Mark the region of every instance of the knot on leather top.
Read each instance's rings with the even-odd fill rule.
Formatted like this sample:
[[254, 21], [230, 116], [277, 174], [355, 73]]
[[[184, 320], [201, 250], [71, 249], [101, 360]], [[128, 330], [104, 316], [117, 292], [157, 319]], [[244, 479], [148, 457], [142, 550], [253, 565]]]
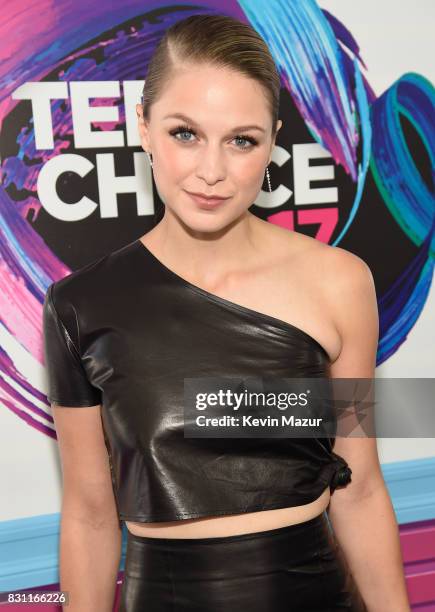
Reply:
[[337, 468], [332, 479], [331, 484], [331, 490], [333, 491], [337, 488], [344, 487], [352, 481], [351, 476], [352, 472], [351, 468], [347, 465], [342, 465]]

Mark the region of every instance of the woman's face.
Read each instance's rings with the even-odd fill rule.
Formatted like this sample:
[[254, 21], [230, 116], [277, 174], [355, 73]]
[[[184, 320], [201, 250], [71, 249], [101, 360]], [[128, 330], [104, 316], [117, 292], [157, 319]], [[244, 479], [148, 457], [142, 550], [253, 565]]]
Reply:
[[[139, 118], [139, 132], [143, 149], [152, 153], [154, 179], [160, 196], [166, 207], [165, 216], [172, 213], [193, 230], [202, 231], [218, 230], [244, 213], [254, 202], [262, 186], [266, 169], [275, 143], [271, 136], [272, 121], [266, 98], [260, 85], [256, 81], [230, 69], [207, 66], [188, 65], [176, 69], [160, 98], [151, 108], [149, 122], [144, 122], [140, 103], [136, 107]], [[212, 210], [205, 210], [188, 192], [228, 198]], [[282, 127], [279, 120], [277, 127]]]

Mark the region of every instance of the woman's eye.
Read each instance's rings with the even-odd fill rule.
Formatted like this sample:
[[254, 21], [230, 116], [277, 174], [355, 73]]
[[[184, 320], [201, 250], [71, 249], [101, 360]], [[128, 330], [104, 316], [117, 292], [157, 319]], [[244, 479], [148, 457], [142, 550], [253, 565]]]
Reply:
[[243, 141], [249, 146], [244, 146], [238, 148], [244, 149], [247, 149], [253, 147], [256, 143], [257, 142], [253, 139], [241, 136], [236, 136], [234, 140]]
[[187, 126], [178, 126], [178, 127], [174, 129], [169, 132], [172, 137], [182, 142], [187, 142], [185, 143], [191, 142], [191, 139], [182, 137], [177, 137], [180, 135], [195, 135], [195, 132]]
[[[186, 130], [182, 130], [175, 133], [175, 136], [182, 135], [191, 135], [194, 134], [190, 131]], [[182, 138], [176, 138], [179, 140], [189, 142], [190, 140], [189, 138], [185, 138], [181, 137]]]

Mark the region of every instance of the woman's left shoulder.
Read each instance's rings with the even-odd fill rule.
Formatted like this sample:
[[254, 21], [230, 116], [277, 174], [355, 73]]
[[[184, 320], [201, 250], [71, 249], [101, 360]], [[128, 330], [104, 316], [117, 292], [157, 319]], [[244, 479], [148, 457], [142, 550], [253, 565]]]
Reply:
[[322, 267], [324, 271], [322, 280], [324, 291], [325, 304], [341, 339], [342, 348], [339, 354], [340, 359], [334, 364], [336, 376], [344, 376], [353, 371], [356, 377], [372, 376], [372, 372], [375, 366], [376, 353], [379, 336], [379, 319], [376, 290], [372, 273], [366, 262], [358, 256], [344, 249], [337, 247], [330, 247], [325, 250]]
[[334, 284], [338, 282], [373, 282], [373, 277], [371, 271], [367, 263], [360, 257], [354, 253], [345, 249], [321, 242], [315, 238], [311, 238], [305, 245], [305, 259], [310, 261], [313, 267], [321, 276], [326, 281], [333, 280]]
[[311, 250], [311, 266], [316, 276], [322, 280], [322, 284], [334, 292], [341, 291], [348, 293], [350, 298], [359, 290], [363, 289], [374, 292], [374, 279], [370, 268], [366, 262], [359, 256], [343, 248], [329, 245], [315, 241], [319, 243]]
[[369, 323], [369, 319], [373, 319], [373, 323], [378, 319], [376, 286], [372, 272], [368, 264], [360, 257], [344, 249], [334, 246], [331, 250], [331, 261], [336, 273], [333, 277], [335, 286], [336, 295], [341, 296], [344, 309], [349, 308], [355, 309], [355, 313], [361, 311], [365, 313], [367, 323]]
[[333, 267], [334, 271], [339, 271], [343, 273], [366, 275], [371, 276], [371, 271], [367, 263], [359, 256], [343, 248], [329, 245], [322, 243], [322, 251], [325, 258], [328, 258], [328, 266]]
[[373, 276], [369, 266], [361, 257], [345, 249], [316, 241], [318, 243], [305, 251], [305, 259], [308, 263], [308, 273], [314, 284], [317, 294], [321, 296], [324, 309], [329, 315], [342, 339], [368, 334], [372, 332], [373, 340], [378, 332], [378, 312], [376, 288]]

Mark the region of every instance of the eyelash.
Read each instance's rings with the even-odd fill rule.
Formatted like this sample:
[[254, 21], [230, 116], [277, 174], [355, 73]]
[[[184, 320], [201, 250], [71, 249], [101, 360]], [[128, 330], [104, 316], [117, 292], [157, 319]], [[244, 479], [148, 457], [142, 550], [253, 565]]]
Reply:
[[[182, 140], [175, 138], [178, 134], [187, 132], [192, 134], [196, 136], [196, 132], [191, 128], [187, 125], [179, 125], [179, 126], [170, 131], [170, 135], [181, 142]], [[252, 148], [258, 144], [258, 141], [254, 138], [250, 136], [240, 134], [233, 137], [236, 139], [240, 139], [249, 142], [252, 146], [237, 147], [242, 150], [248, 150]], [[189, 142], [188, 140], [183, 142]]]

